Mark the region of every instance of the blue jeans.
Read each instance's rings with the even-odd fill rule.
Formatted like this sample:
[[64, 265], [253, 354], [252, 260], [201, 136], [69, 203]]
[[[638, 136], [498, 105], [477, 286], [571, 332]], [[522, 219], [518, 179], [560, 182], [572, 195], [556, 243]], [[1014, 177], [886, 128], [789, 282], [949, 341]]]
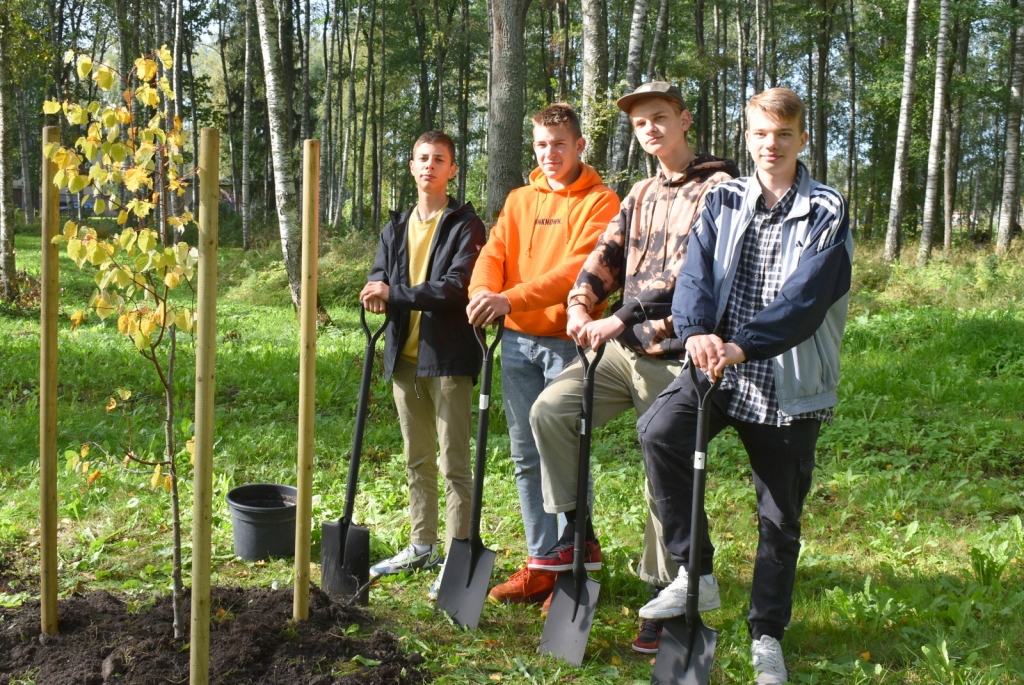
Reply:
[[506, 328], [501, 346], [502, 391], [511, 444], [511, 455], [515, 465], [515, 472], [529, 555], [535, 557], [545, 554], [557, 544], [559, 534], [557, 516], [544, 511], [540, 457], [532, 432], [529, 417], [532, 406], [545, 387], [555, 379], [565, 367], [577, 358], [575, 342], [559, 338], [535, 336]]

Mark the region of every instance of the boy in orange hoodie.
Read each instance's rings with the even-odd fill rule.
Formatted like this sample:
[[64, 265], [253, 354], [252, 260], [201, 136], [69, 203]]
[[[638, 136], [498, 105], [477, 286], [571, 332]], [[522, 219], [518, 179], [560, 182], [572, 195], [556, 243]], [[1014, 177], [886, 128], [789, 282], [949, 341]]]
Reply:
[[[544, 512], [539, 455], [529, 423], [530, 410], [541, 391], [576, 357], [575, 343], [566, 335], [566, 300], [583, 264], [610, 220], [618, 214], [619, 202], [614, 192], [605, 186], [595, 170], [579, 160], [586, 145], [575, 110], [567, 104], [557, 102], [533, 116], [534, 153], [539, 165], [531, 174], [529, 185], [512, 191], [478, 259], [470, 283], [467, 313], [471, 325], [484, 326], [499, 316], [506, 316], [506, 330], [502, 343], [502, 391], [527, 542], [529, 559], [546, 553], [558, 541], [557, 516]], [[529, 562], [502, 584], [493, 587], [488, 597], [494, 601], [510, 603], [542, 603], [554, 589], [555, 573], [529, 569]], [[600, 558], [588, 559], [588, 568], [600, 567]]]

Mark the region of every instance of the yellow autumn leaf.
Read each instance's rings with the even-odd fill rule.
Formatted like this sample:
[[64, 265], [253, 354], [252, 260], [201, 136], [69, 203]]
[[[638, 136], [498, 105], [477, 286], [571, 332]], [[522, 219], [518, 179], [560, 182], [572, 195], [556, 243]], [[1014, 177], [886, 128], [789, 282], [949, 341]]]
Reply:
[[155, 61], [142, 57], [136, 59], [134, 63], [136, 68], [138, 78], [142, 81], [150, 81], [157, 75], [158, 66]]
[[79, 55], [76, 66], [77, 72], [80, 79], [86, 79], [92, 70], [93, 64], [91, 57], [84, 55]]
[[118, 329], [121, 334], [128, 334], [129, 328], [130, 317], [127, 315], [121, 315], [118, 319]]
[[150, 482], [151, 487], [154, 489], [158, 488], [160, 485], [162, 480], [161, 476], [162, 468], [159, 464], [155, 466]]
[[126, 211], [123, 210], [119, 211], [118, 216], [116, 221], [118, 225], [124, 225], [128, 219], [128, 215]]
[[107, 91], [112, 88], [114, 81], [114, 76], [112, 71], [107, 67], [100, 65], [93, 73], [93, 79], [101, 90]]
[[83, 242], [74, 237], [73, 239], [69, 240], [66, 251], [69, 257], [73, 260], [78, 262], [86, 257], [86, 248]]
[[96, 239], [89, 241], [86, 251], [86, 256], [89, 262], [95, 266], [99, 266], [107, 259], [108, 255], [102, 244]]
[[169, 493], [171, 490], [171, 475], [165, 475], [163, 484], [165, 492]]
[[174, 322], [178, 329], [186, 332], [190, 332], [192, 328], [192, 316], [188, 309], [178, 309], [175, 313], [175, 318]]
[[866, 651], [860, 654], [860, 658], [865, 661], [870, 661], [871, 659], [871, 653], [868, 651]]
[[114, 313], [114, 308], [107, 300], [101, 297], [97, 299], [94, 305], [94, 309], [101, 320], [104, 320]]
[[502, 679], [502, 674], [498, 673], [492, 673], [489, 677], [490, 680], [495, 681], [501, 681]]
[[69, 192], [75, 194], [80, 192], [88, 186], [89, 182], [88, 177], [80, 174], [76, 174], [70, 177], [68, 187]]
[[139, 249], [144, 252], [149, 252], [155, 248], [157, 243], [157, 234], [151, 230], [145, 229], [138, 232], [137, 242]]
[[132, 393], [129, 389], [119, 388], [117, 392], [122, 401], [127, 401], [131, 397]]
[[164, 282], [166, 286], [171, 289], [175, 288], [179, 285], [180, 279], [179, 275], [172, 271], [168, 271], [164, 277]]
[[114, 397], [110, 397], [107, 404], [105, 408], [106, 412], [109, 413], [114, 410], [117, 406], [117, 402]]
[[52, 115], [60, 112], [62, 108], [61, 103], [55, 100], [46, 100], [43, 104], [43, 108], [44, 114]]
[[87, 457], [90, 452], [90, 446], [87, 444], [83, 444], [80, 450], [80, 456], [83, 458]]
[[139, 330], [134, 334], [133, 341], [138, 350], [142, 351], [146, 349], [150, 346], [151, 342], [150, 336], [142, 332], [142, 330]]
[[95, 470], [88, 476], [87, 481], [87, 486], [91, 486], [96, 480], [100, 478], [101, 474], [101, 471]]
[[139, 328], [140, 332], [147, 336], [147, 337], [154, 332], [157, 326], [153, 316], [144, 316], [139, 323]]
[[85, 321], [85, 312], [81, 310], [77, 310], [71, 315], [71, 319], [73, 326], [72, 330], [74, 330]]
[[164, 44], [158, 51], [158, 57], [166, 70], [170, 70], [173, 65], [173, 58], [171, 53], [166, 44]]
[[104, 214], [106, 210], [106, 201], [102, 198], [98, 198], [94, 201], [93, 214], [98, 216]]

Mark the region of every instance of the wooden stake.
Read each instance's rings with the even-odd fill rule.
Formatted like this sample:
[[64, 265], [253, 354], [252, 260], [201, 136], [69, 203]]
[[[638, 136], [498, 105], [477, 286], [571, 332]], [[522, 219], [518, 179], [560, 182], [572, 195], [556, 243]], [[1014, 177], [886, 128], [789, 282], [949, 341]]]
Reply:
[[[58, 582], [57, 557], [57, 356], [59, 247], [50, 241], [59, 233], [59, 189], [52, 183], [58, 168], [43, 154], [42, 159], [41, 184], [42, 200], [41, 210], [40, 359], [40, 441], [40, 571], [41, 631], [48, 634], [58, 634], [57, 596]], [[43, 145], [60, 142], [60, 129], [54, 125], [43, 128], [42, 139]]]
[[207, 685], [209, 678], [210, 588], [214, 409], [217, 277], [219, 178], [219, 133], [218, 129], [204, 128], [201, 133], [199, 159], [200, 204], [199, 211], [199, 245], [196, 346], [195, 429], [192, 565], [192, 590], [190, 656], [190, 685]]
[[317, 315], [320, 141], [307, 139], [304, 144], [303, 181], [301, 308], [300, 317], [301, 321], [298, 454], [297, 475], [297, 493], [294, 588], [293, 593], [293, 619], [307, 620], [309, 603], [312, 482], [314, 462], [314, 440]]

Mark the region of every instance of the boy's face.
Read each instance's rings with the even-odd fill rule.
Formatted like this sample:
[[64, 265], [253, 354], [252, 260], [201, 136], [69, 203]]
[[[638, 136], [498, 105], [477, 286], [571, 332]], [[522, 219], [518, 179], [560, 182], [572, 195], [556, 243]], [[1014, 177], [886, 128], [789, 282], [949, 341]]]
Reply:
[[748, 126], [745, 135], [748, 149], [758, 169], [767, 174], [775, 175], [796, 172], [798, 154], [803, 151], [808, 139], [808, 133], [800, 130], [799, 119], [784, 120], [771, 117], [755, 107], [748, 115]]
[[668, 154], [685, 141], [687, 132], [692, 124], [692, 116], [688, 110], [678, 111], [665, 98], [651, 97], [640, 100], [630, 109], [629, 117], [638, 141], [646, 153], [659, 157]]
[[580, 156], [585, 148], [586, 142], [584, 138], [577, 138], [569, 125], [546, 126], [540, 125], [534, 125], [533, 130], [534, 141], [533, 146], [537, 161], [542, 171], [549, 180], [560, 182], [570, 176], [579, 164]]
[[436, 194], [446, 192], [448, 182], [457, 174], [457, 167], [452, 158], [451, 152], [446, 144], [423, 142], [414, 149], [413, 157], [410, 161], [410, 170], [419, 189], [429, 194]]

